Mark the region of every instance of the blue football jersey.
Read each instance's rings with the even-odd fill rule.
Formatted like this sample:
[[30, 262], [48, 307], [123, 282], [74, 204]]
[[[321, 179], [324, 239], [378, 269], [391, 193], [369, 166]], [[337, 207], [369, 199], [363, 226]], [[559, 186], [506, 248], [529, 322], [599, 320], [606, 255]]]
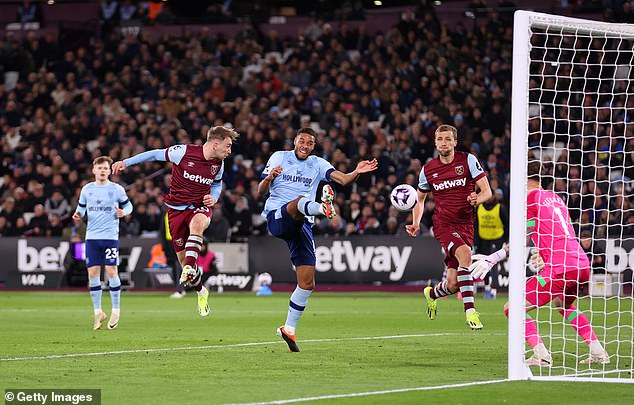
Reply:
[[119, 219], [116, 215], [115, 209], [121, 208], [129, 202], [128, 198], [124, 189], [121, 185], [109, 181], [104, 185], [99, 185], [93, 182], [87, 184], [81, 189], [78, 205], [86, 209], [87, 221], [87, 226], [86, 239], [118, 240], [119, 236]]

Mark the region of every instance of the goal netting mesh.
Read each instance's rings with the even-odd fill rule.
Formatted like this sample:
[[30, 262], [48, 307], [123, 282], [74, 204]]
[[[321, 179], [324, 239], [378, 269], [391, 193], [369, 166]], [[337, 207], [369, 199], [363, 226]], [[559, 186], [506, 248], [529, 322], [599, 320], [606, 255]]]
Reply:
[[[526, 78], [527, 91], [524, 98], [512, 100], [525, 106], [524, 123], [524, 164], [539, 162], [542, 167], [541, 182], [543, 187], [557, 193], [567, 205], [574, 232], [590, 259], [592, 272], [589, 282], [584, 285], [574, 305], [588, 318], [596, 335], [609, 354], [610, 364], [582, 364], [589, 355], [589, 347], [572, 326], [575, 314], [564, 316], [551, 304], [531, 312], [544, 343], [552, 355], [552, 367], [530, 367], [525, 376], [534, 378], [587, 380], [594, 379], [634, 382], [634, 307], [632, 275], [634, 264], [634, 104], [634, 26], [596, 22], [527, 12], [528, 20], [525, 43], [527, 60], [514, 60], [514, 75], [521, 74]], [[525, 178], [513, 176], [511, 182], [526, 182]], [[526, 343], [524, 356], [529, 357], [533, 353]], [[532, 270], [527, 270], [526, 278], [533, 276]], [[551, 235], [558, 239], [566, 235]]]

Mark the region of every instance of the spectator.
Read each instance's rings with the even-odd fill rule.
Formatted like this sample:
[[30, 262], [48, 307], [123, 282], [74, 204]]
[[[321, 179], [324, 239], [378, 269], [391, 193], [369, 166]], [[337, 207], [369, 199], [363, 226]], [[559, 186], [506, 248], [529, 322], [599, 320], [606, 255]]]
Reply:
[[34, 208], [33, 217], [29, 220], [28, 226], [29, 234], [35, 236], [45, 236], [48, 229], [50, 225], [48, 214], [42, 204], [37, 204]]
[[230, 224], [226, 217], [223, 215], [221, 207], [216, 204], [213, 209], [213, 216], [210, 225], [205, 232], [204, 236], [211, 242], [227, 242], [229, 238], [230, 232]]
[[60, 218], [60, 215], [56, 213], [52, 213], [49, 217], [49, 225], [45, 231], [44, 235], [48, 237], [62, 237], [64, 228]]
[[55, 214], [61, 217], [67, 214], [70, 210], [70, 206], [68, 202], [63, 195], [60, 190], [55, 190], [52, 194], [46, 201], [44, 206], [46, 211], [50, 214]]
[[30, 0], [23, 0], [22, 3], [18, 6], [16, 20], [21, 23], [28, 23], [41, 22], [41, 18], [39, 6], [37, 3]]

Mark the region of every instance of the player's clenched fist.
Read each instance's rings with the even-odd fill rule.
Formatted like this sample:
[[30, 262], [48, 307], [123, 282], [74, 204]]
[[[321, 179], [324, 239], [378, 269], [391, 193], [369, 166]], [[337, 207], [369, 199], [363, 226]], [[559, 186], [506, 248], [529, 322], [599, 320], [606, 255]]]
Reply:
[[117, 175], [120, 172], [126, 169], [127, 166], [125, 162], [121, 161], [116, 161], [112, 166], [112, 173], [113, 175]]
[[268, 176], [267, 176], [269, 180], [273, 180], [274, 179], [280, 175], [282, 171], [282, 167], [280, 164], [272, 169]]
[[205, 195], [203, 198], [203, 204], [207, 207], [212, 207], [216, 202], [216, 198], [210, 195]]
[[467, 196], [467, 201], [473, 206], [475, 206], [477, 203], [477, 195], [475, 192], [471, 192], [469, 196]]
[[420, 226], [419, 225], [409, 224], [411, 225], [406, 225], [406, 230], [409, 236], [414, 237], [416, 237], [420, 230]]

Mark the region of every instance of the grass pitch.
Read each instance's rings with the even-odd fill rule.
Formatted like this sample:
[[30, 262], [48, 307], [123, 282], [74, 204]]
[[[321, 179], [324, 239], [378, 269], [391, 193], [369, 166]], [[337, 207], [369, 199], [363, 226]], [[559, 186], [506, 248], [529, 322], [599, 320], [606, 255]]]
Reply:
[[[210, 294], [212, 313], [207, 319], [198, 316], [193, 293], [181, 300], [169, 299], [166, 293], [122, 293], [122, 320], [117, 330], [92, 331], [92, 309], [88, 291], [82, 293], [54, 292], [1, 292], [0, 300], [0, 390], [19, 388], [101, 388], [103, 404], [249, 403], [294, 400], [311, 397], [335, 396], [314, 400], [321, 403], [368, 404], [406, 404], [433, 403], [462, 404], [631, 403], [633, 384], [526, 382], [502, 382], [483, 385], [423, 390], [427, 387], [506, 379], [506, 321], [502, 309], [505, 299], [475, 301], [485, 328], [480, 332], [471, 331], [465, 323], [461, 301], [451, 298], [440, 301], [437, 321], [426, 319], [423, 294], [373, 293], [314, 293], [298, 326], [298, 344], [302, 353], [289, 353], [287, 347], [275, 334], [275, 330], [285, 319], [289, 294], [279, 292], [269, 297], [257, 297], [250, 293]], [[631, 334], [629, 345], [608, 347], [612, 354], [617, 350], [631, 350]], [[110, 299], [107, 290], [103, 296], [104, 310], [109, 313]], [[349, 397], [336, 396], [369, 392], [375, 394]], [[554, 362], [564, 357], [554, 352]]]

